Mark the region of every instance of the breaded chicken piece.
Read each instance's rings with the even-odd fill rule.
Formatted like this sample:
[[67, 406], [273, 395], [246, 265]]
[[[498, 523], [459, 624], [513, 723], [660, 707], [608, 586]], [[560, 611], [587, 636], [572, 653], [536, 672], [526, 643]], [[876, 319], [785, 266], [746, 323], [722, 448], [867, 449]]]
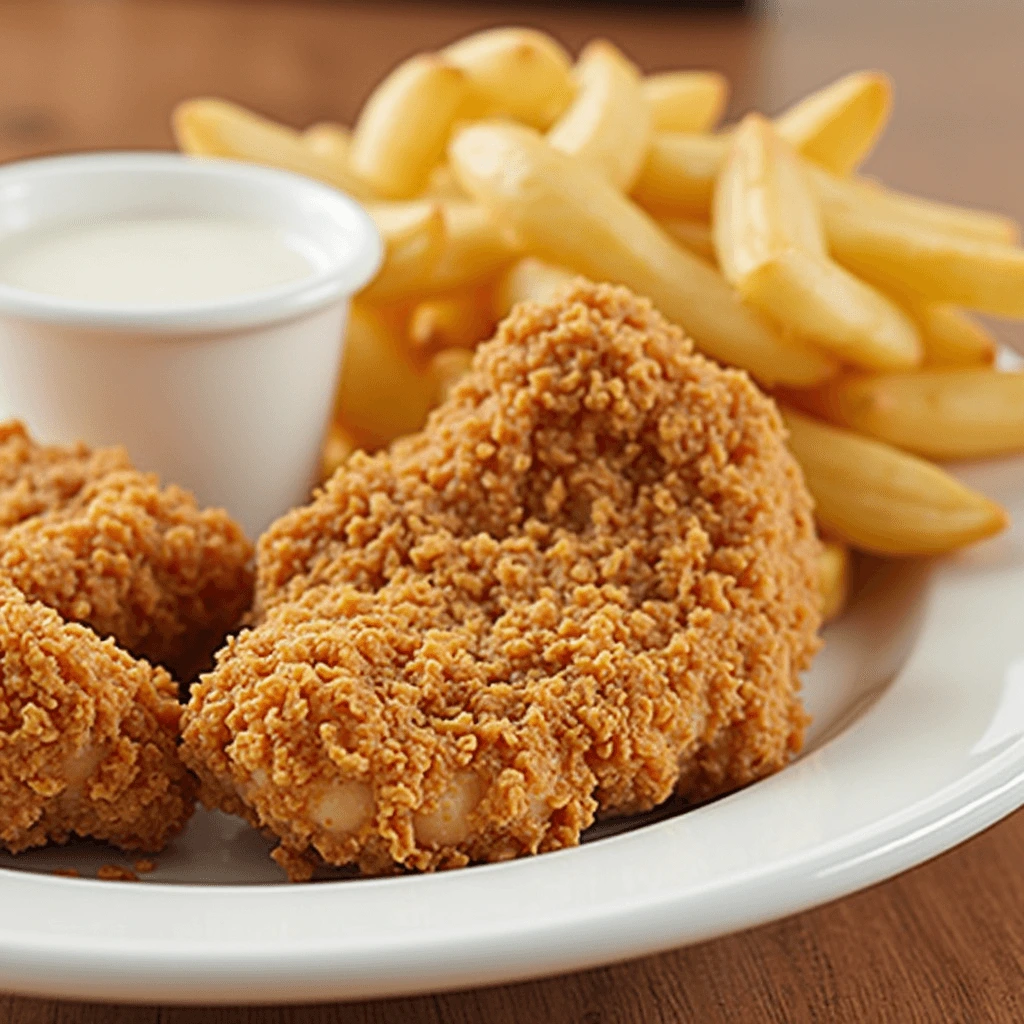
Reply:
[[623, 814], [650, 809], [676, 792], [695, 802], [744, 785], [783, 766], [800, 747], [807, 718], [800, 704], [798, 674], [813, 658], [819, 621], [812, 502], [789, 451], [775, 406], [745, 377], [696, 355], [682, 333], [625, 289], [578, 284], [557, 302], [519, 306], [476, 355], [472, 369], [419, 433], [372, 457], [355, 454], [312, 502], [280, 519], [258, 544], [257, 625], [230, 642], [195, 688], [184, 718], [184, 759], [200, 775], [203, 801], [242, 815], [281, 838], [275, 855], [295, 879], [305, 877], [318, 860], [371, 872], [449, 867], [571, 846], [598, 813]]
[[68, 620], [88, 624], [101, 636], [110, 636], [132, 654], [169, 667], [183, 680], [219, 646], [227, 632], [236, 627], [252, 600], [251, 546], [238, 525], [221, 509], [198, 509], [192, 495], [174, 486], [160, 487], [156, 476], [135, 471], [124, 448], [46, 447], [33, 442], [20, 422], [0, 423], [0, 573], [32, 599], [42, 600]]
[[28, 600], [7, 582], [0, 583], [0, 844], [13, 853], [51, 841], [64, 842], [73, 834], [109, 841], [127, 850], [159, 851], [188, 819], [194, 806], [195, 783], [179, 760], [177, 742], [180, 711], [175, 683], [164, 670], [136, 660], [83, 625], [65, 623], [54, 610]]

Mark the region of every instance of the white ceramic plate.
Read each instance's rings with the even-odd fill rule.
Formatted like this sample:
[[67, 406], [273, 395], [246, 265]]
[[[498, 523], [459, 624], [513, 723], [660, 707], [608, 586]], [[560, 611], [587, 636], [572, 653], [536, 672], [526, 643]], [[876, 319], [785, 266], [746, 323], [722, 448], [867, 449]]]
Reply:
[[[744, 791], [687, 813], [660, 812], [639, 820], [597, 827], [582, 847], [530, 859], [427, 876], [287, 885], [266, 855], [270, 844], [242, 824], [221, 816], [200, 814], [142, 885], [55, 877], [52, 869], [74, 867], [89, 876], [103, 863], [131, 864], [107, 848], [85, 845], [0, 859], [0, 990], [63, 997], [157, 1002], [252, 1003], [372, 997], [502, 982], [577, 969], [703, 940], [808, 908], [889, 877], [962, 841], [1024, 803], [1024, 528], [935, 566], [878, 566], [869, 573], [850, 612], [826, 633], [828, 642], [807, 680], [806, 699], [815, 720], [804, 755], [785, 771]], [[1024, 461], [972, 468], [970, 480], [1008, 504], [1018, 521], [1024, 521]]]

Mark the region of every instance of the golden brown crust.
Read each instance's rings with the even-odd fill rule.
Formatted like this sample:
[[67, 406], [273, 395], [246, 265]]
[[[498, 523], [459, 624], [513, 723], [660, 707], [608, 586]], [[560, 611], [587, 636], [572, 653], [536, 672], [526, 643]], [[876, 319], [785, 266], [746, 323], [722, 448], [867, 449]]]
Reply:
[[218, 646], [226, 632], [236, 627], [251, 600], [251, 546], [238, 526], [222, 509], [199, 510], [190, 494], [172, 485], [161, 489], [155, 476], [134, 471], [123, 448], [90, 450], [81, 444], [66, 448], [40, 446], [33, 442], [19, 422], [0, 424], [0, 572], [32, 599], [41, 600], [69, 620], [89, 624], [100, 636], [111, 636], [136, 656], [167, 665], [183, 678]]
[[571, 845], [598, 811], [624, 813], [651, 808], [674, 791], [698, 800], [744, 784], [783, 766], [800, 744], [806, 718], [798, 699], [798, 674], [815, 652], [818, 616], [811, 500], [789, 453], [776, 409], [745, 377], [694, 354], [681, 332], [623, 289], [578, 285], [557, 303], [520, 306], [478, 353], [472, 370], [422, 431], [376, 456], [354, 455], [310, 505], [284, 516], [259, 543], [257, 626], [230, 643], [195, 690], [185, 717], [185, 759], [201, 776], [204, 801], [242, 814], [281, 837], [280, 860], [297, 878], [307, 874], [313, 850], [331, 864], [358, 863], [365, 871], [446, 867]]
[[131, 850], [158, 851], [181, 829], [193, 811], [195, 784], [178, 757], [177, 738], [180, 712], [174, 682], [165, 671], [130, 657], [110, 640], [101, 641], [89, 628], [64, 622], [56, 612], [37, 602], [30, 602], [15, 588], [4, 582], [0, 588], [0, 844], [14, 852], [51, 841], [63, 842], [74, 834], [102, 839]]

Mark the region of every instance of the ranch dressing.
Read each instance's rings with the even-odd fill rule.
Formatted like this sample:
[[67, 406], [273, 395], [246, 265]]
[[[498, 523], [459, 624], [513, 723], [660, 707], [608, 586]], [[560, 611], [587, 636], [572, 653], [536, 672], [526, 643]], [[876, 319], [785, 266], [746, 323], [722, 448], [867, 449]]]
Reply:
[[69, 301], [116, 307], [173, 307], [234, 298], [284, 285], [309, 276], [317, 269], [317, 254], [300, 240], [275, 227], [243, 220], [220, 217], [165, 216], [161, 217], [119, 218], [28, 232], [0, 241], [0, 284]]

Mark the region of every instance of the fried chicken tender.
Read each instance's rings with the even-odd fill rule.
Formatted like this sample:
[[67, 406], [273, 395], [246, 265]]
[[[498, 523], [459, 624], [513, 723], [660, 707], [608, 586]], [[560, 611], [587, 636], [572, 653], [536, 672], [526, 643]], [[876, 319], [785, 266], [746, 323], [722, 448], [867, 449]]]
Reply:
[[17, 588], [0, 582], [0, 845], [15, 853], [50, 841], [64, 842], [73, 834], [105, 840], [129, 850], [158, 851], [182, 828], [194, 809], [195, 783], [179, 759], [177, 743], [180, 712], [176, 686], [166, 671], [130, 657], [110, 640], [102, 640], [88, 627], [64, 622], [56, 612], [37, 602], [29, 602]]
[[705, 800], [778, 770], [800, 747], [807, 718], [799, 701], [799, 677], [818, 646], [817, 543], [808, 492], [790, 454], [776, 408], [741, 372], [723, 369], [695, 353], [682, 332], [625, 289], [579, 283], [551, 304], [518, 306], [476, 355], [472, 369], [420, 432], [376, 455], [354, 454], [309, 505], [283, 516], [258, 544], [256, 626], [231, 641], [193, 691], [184, 719], [184, 758], [200, 778], [205, 803], [242, 815], [280, 838], [275, 856], [294, 878], [306, 878], [316, 863], [357, 864], [367, 873], [452, 867], [570, 846], [597, 815], [649, 810], [676, 792], [691, 801]]
[[32, 441], [21, 422], [0, 423], [0, 573], [27, 595], [57, 610], [63, 618], [89, 625], [102, 637], [110, 636], [135, 656], [167, 666], [185, 681], [193, 668], [207, 660], [229, 630], [238, 625], [252, 598], [252, 548], [241, 529], [222, 509], [198, 509], [191, 494], [175, 486], [160, 487], [156, 476], [135, 471], [123, 447], [91, 450], [81, 443], [67, 448], [41, 446]]

